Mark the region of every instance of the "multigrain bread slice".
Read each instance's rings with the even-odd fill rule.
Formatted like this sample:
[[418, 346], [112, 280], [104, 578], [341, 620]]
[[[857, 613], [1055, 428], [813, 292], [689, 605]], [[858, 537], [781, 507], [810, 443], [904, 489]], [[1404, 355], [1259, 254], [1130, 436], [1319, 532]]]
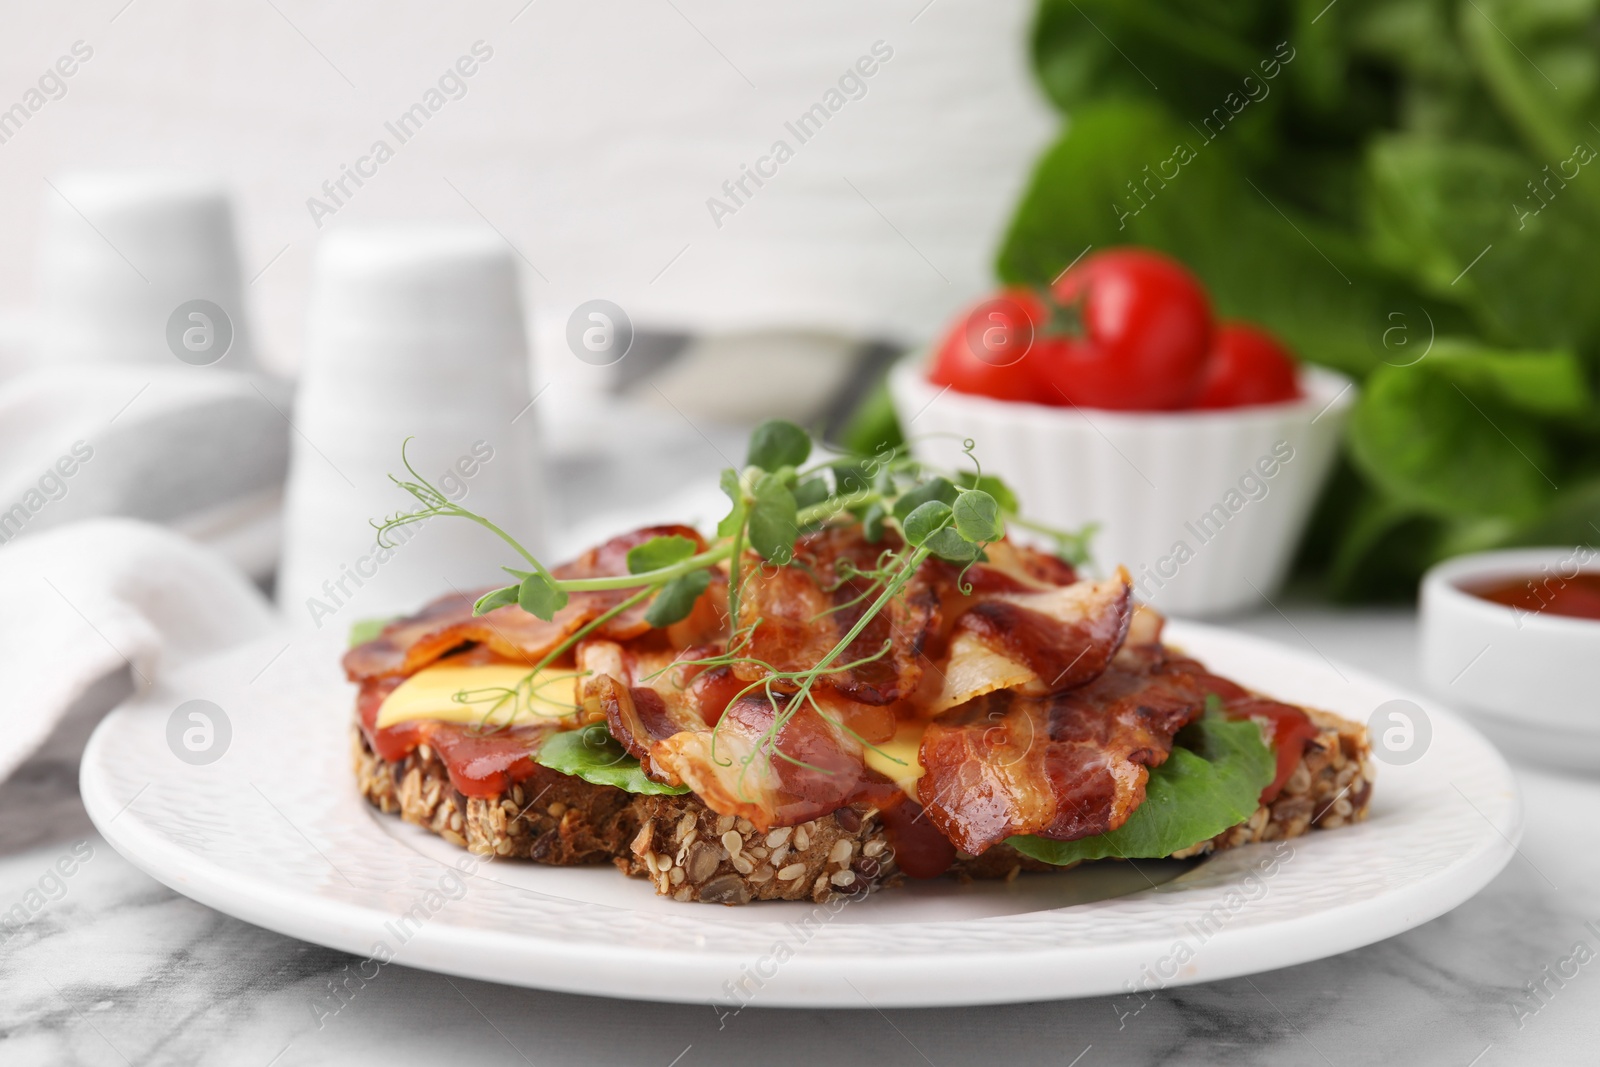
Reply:
[[[878, 812], [870, 807], [850, 807], [797, 826], [761, 832], [745, 819], [718, 815], [692, 794], [640, 796], [539, 768], [534, 775], [494, 798], [466, 798], [451, 785], [443, 762], [425, 745], [395, 764], [376, 756], [358, 726], [354, 731], [353, 752], [358, 787], [369, 802], [477, 854], [526, 859], [557, 866], [611, 862], [630, 876], [650, 878], [658, 893], [685, 902], [741, 904], [757, 900], [808, 900], [821, 903], [840, 895], [857, 896], [899, 884], [903, 879]], [[1374, 774], [1365, 728], [1331, 713], [1306, 709], [1321, 732], [1310, 741], [1279, 796], [1240, 825], [1173, 855], [1183, 859], [1252, 843], [1298, 837], [1314, 829], [1330, 829], [1366, 819]], [[1028, 859], [1002, 843], [975, 857], [959, 853], [950, 874], [963, 880], [1016, 877], [1021, 871], [1054, 871], [1060, 868]]]
[[540, 768], [535, 775], [493, 798], [465, 797], [450, 784], [444, 763], [425, 745], [394, 764], [375, 754], [358, 726], [353, 730], [352, 747], [358, 788], [369, 803], [475, 853], [564, 866], [612, 862], [627, 875], [650, 878], [660, 894], [682, 901], [734, 904], [773, 899], [825, 901], [837, 894], [859, 895], [900, 881], [882, 824], [873, 810], [848, 808], [794, 827], [761, 832], [743, 818], [717, 815], [692, 795], [639, 796]]

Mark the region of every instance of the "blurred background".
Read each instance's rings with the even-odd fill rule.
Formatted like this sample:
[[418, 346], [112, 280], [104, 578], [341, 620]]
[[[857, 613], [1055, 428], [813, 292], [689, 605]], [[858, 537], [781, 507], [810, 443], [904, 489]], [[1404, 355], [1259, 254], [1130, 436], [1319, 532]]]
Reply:
[[[1277, 523], [1278, 553], [1314, 596], [1406, 599], [1429, 563], [1471, 549], [1587, 540], [1600, 516], [1600, 428], [1591, 390], [1600, 313], [1593, 298], [1600, 213], [1594, 5], [1408, 0], [1227, 4], [919, 0], [764, 10], [720, 2], [392, 4], [109, 2], [12, 10], [0, 49], [12, 78], [0, 105], [0, 218], [9, 237], [0, 265], [0, 507], [26, 503], [25, 536], [101, 513], [174, 524], [271, 582], [284, 545], [346, 489], [349, 517], [390, 501], [378, 462], [424, 424], [405, 404], [451, 378], [418, 370], [450, 363], [520, 398], [491, 499], [520, 510], [565, 549], [625, 511], [649, 512], [729, 463], [749, 423], [783, 414], [860, 449], [903, 437], [880, 383], [897, 354], [934, 344], [1001, 285], [1047, 285], [1088, 251], [1137, 244], [1173, 255], [1200, 277], [1218, 316], [1264, 326], [1298, 359], [1346, 375], [1329, 458], [1301, 477], [1307, 502]], [[193, 299], [222, 308], [232, 338], [219, 361], [173, 359]], [[26, 504], [42, 470], [103, 430], [103, 444], [47, 508]], [[374, 253], [401, 225], [476, 233], [484, 243], [457, 263], [415, 234]], [[363, 528], [312, 553], [297, 583], [313, 588], [368, 536]], [[417, 446], [444, 468], [481, 438], [440, 431]], [[1107, 561], [1143, 559], [1113, 520], [1097, 547]], [[521, 319], [522, 338], [473, 333], [493, 317]], [[1104, 519], [1038, 498], [1024, 501], [1063, 521]], [[600, 306], [611, 350], [582, 349]], [[344, 235], [362, 266], [342, 274], [333, 250]], [[467, 422], [486, 411], [465, 395], [449, 402]], [[1090, 498], [1074, 474], [1048, 496]], [[420, 596], [436, 565], [388, 599]], [[328, 483], [291, 492], [284, 533], [282, 483]], [[340, 451], [359, 425], [373, 449]], [[1202, 614], [1238, 604], [1178, 600]], [[511, 278], [504, 300], [471, 303]]]

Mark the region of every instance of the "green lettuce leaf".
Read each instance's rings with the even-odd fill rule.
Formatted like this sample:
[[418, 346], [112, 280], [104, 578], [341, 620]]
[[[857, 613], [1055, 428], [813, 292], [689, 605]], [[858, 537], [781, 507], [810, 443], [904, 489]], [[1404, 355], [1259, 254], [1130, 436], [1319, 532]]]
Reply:
[[687, 786], [671, 786], [653, 781], [645, 775], [638, 760], [629, 754], [609, 733], [603, 725], [595, 724], [580, 729], [558, 733], [545, 740], [535, 757], [535, 762], [564, 774], [575, 776], [591, 783], [616, 787], [631, 793], [679, 795], [689, 791]]
[[394, 616], [360, 619], [351, 624], [348, 638], [350, 648], [375, 639], [388, 624], [394, 620]]
[[1014, 836], [1006, 842], [1030, 858], [1057, 865], [1104, 858], [1161, 858], [1210, 838], [1247, 819], [1258, 808], [1260, 793], [1275, 777], [1275, 757], [1253, 720], [1231, 721], [1216, 711], [1212, 711], [1180, 733], [1168, 761], [1150, 772], [1145, 799], [1118, 830], [1073, 841], [1056, 841], [1034, 836]]
[[1559, 474], [1548, 437], [1539, 422], [1491, 395], [1471, 396], [1454, 377], [1426, 360], [1411, 367], [1384, 367], [1370, 377], [1350, 419], [1348, 446], [1358, 468], [1395, 501], [1446, 518], [1498, 517], [1530, 521], [1544, 509], [1555, 489], [1548, 479]]

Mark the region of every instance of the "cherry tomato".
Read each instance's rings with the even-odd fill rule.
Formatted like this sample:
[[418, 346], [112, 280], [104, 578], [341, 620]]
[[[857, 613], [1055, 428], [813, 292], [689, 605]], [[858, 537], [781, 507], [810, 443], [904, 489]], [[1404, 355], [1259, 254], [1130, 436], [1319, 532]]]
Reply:
[[1032, 350], [1039, 340], [1040, 327], [1048, 318], [1048, 309], [1040, 296], [1026, 289], [1010, 289], [972, 308], [953, 326], [940, 348], [928, 379], [934, 384], [949, 387], [957, 391], [1013, 401], [1051, 402], [1033, 370], [1037, 361]]
[[1223, 323], [1215, 333], [1210, 354], [1203, 373], [1201, 389], [1194, 403], [1197, 408], [1214, 409], [1283, 402], [1300, 398], [1302, 394], [1297, 381], [1296, 364], [1289, 352], [1269, 334], [1255, 327], [1240, 323]]
[[1213, 328], [1210, 304], [1198, 280], [1185, 268], [1167, 256], [1128, 247], [1094, 254], [1064, 273], [1051, 288], [1059, 308], [1045, 335], [1063, 334], [1065, 343], [1040, 352], [1037, 371], [1055, 402], [1118, 410], [1169, 410], [1187, 406], [1198, 391]]

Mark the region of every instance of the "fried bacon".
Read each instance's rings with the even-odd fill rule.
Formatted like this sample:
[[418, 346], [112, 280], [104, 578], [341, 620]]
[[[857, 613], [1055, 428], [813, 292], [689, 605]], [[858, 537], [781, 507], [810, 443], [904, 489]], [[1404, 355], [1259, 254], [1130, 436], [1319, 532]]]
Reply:
[[827, 692], [799, 709], [770, 737], [771, 728], [790, 697], [769, 700], [762, 687], [743, 695], [748, 686], [723, 665], [706, 669], [694, 662], [715, 653], [715, 648], [643, 651], [613, 642], [585, 641], [577, 650], [578, 669], [592, 673], [584, 690], [585, 707], [604, 715], [609, 730], [656, 780], [689, 785], [719, 814], [743, 815], [762, 828], [801, 822], [829, 813], [847, 801], [865, 775], [861, 741], [878, 742], [894, 736], [894, 714], [881, 706], [859, 705]]
[[[350, 650], [343, 659], [347, 675], [353, 682], [377, 677], [409, 675], [464, 644], [481, 644], [505, 659], [533, 664], [572, 634], [625, 599], [632, 590], [614, 590], [572, 593], [568, 603], [548, 623], [512, 604], [475, 618], [471, 613], [475, 600], [485, 589], [470, 595], [452, 594], [430, 603], [420, 613], [389, 624], [375, 639]], [[676, 535], [690, 538], [701, 551], [705, 543], [694, 529], [682, 526], [649, 527], [614, 538], [552, 571], [557, 578], [588, 578], [627, 575], [627, 551], [656, 537]], [[650, 629], [644, 618], [648, 601], [635, 605], [607, 622], [596, 635], [620, 641], [640, 636]], [[691, 618], [679, 626], [704, 628], [718, 618], [709, 596], [703, 596]]]
[[[787, 672], [808, 670], [824, 658], [861, 619], [877, 595], [871, 581], [856, 575], [877, 568], [880, 555], [900, 545], [891, 532], [878, 544], [867, 543], [857, 526], [831, 526], [802, 536], [797, 543], [793, 563], [786, 567], [759, 566], [746, 575], [741, 591], [742, 621], [756, 622], [745, 655]], [[840, 664], [856, 664], [819, 678], [819, 688], [830, 689], [857, 703], [887, 706], [917, 691], [929, 662], [924, 650], [940, 624], [941, 595], [932, 568], [925, 567], [912, 577], [902, 594], [871, 620], [839, 658]], [[765, 668], [753, 662], [734, 666], [738, 676], [750, 682], [766, 676]]]
[[867, 776], [860, 742], [808, 703], [795, 709], [775, 734], [771, 732], [782, 705], [757, 692], [730, 703], [718, 727], [682, 732], [651, 746], [651, 761], [667, 780], [687, 785], [718, 814], [745, 816], [759, 829], [798, 824], [834, 811], [848, 802]]
[[1059, 840], [1072, 840], [1117, 829], [1142, 800], [1149, 769], [1166, 761], [1176, 732], [1203, 712], [1210, 679], [1197, 663], [1153, 645], [1130, 649], [1096, 679], [1076, 689], [1035, 698], [1010, 690], [991, 692], [928, 726], [919, 755], [926, 771], [918, 790], [930, 819], [963, 851], [975, 855], [1014, 834], [1035, 834]]
[[942, 692], [927, 709], [936, 714], [996, 690], [1022, 687], [1030, 695], [1041, 695], [1072, 688], [1098, 677], [1122, 645], [1133, 614], [1131, 588], [1124, 573], [1103, 582], [1080, 582], [1039, 592], [982, 595], [955, 620]]
[[576, 650], [576, 668], [587, 675], [582, 695], [585, 708], [605, 717], [610, 733], [648, 767], [651, 745], [686, 730], [700, 730], [716, 724], [731, 697], [724, 680], [727, 672], [707, 672], [693, 662], [720, 651], [712, 645], [677, 651], [670, 649], [642, 649], [604, 640], [586, 640]]

